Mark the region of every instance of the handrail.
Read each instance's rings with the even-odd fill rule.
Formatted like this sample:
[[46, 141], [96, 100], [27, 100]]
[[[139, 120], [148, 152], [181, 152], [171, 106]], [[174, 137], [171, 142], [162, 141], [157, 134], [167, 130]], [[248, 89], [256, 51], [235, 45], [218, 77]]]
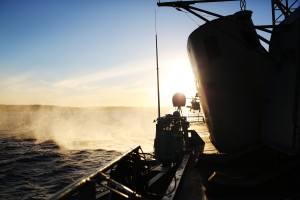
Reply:
[[89, 182], [94, 178], [98, 176], [96, 175], [102, 174], [107, 171], [113, 167], [121, 160], [125, 157], [129, 155], [134, 152], [136, 152], [142, 148], [139, 145], [135, 147], [117, 158], [105, 166], [100, 168], [94, 172], [84, 177], [79, 179], [73, 183], [66, 187], [61, 190], [53, 195], [53, 196], [48, 199], [51, 200], [60, 200], [65, 199], [69, 197], [78, 191], [79, 191], [80, 188]]

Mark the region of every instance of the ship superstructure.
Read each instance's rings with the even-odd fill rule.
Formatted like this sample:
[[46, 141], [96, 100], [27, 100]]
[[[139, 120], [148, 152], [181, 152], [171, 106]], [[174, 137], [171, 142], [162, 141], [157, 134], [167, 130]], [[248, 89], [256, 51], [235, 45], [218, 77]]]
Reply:
[[[201, 104], [211, 136], [211, 140], [219, 151], [227, 153], [251, 145], [262, 142], [278, 150], [293, 154], [299, 152], [299, 141], [300, 135], [299, 126], [300, 122], [299, 95], [299, 35], [299, 1], [288, 1], [272, 0], [272, 24], [255, 26], [251, 19], [252, 11], [246, 10], [246, 1], [240, 1], [241, 10], [232, 15], [224, 16], [192, 6], [197, 3], [222, 2], [225, 1], [211, 1], [193, 1], [159, 2], [158, 6], [169, 6], [185, 10], [205, 21], [206, 22], [190, 34], [187, 47]], [[258, 34], [256, 30], [272, 33], [269, 41]], [[218, 18], [211, 21], [205, 18], [201, 13], [211, 15]], [[262, 46], [261, 42], [267, 43], [269, 47], [269, 52]]]

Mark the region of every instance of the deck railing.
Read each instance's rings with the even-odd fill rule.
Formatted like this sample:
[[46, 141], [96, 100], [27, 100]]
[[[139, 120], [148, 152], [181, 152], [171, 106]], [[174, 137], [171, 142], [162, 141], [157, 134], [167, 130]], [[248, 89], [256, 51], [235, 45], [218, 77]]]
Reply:
[[84, 177], [76, 181], [72, 184], [66, 187], [52, 196], [49, 200], [62, 200], [71, 199], [88, 200], [101, 199], [102, 196], [107, 195], [111, 191], [127, 199], [144, 199], [134, 191], [120, 183], [110, 178], [109, 173], [120, 161], [133, 154], [140, 154], [142, 151], [140, 146], [136, 146], [136, 147], [114, 160], [107, 165]]

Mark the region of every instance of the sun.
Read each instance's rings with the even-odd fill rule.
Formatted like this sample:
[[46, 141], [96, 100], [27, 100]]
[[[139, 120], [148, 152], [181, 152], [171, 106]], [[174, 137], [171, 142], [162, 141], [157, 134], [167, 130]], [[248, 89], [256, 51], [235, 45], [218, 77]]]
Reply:
[[188, 59], [186, 59], [180, 58], [182, 59], [175, 59], [170, 62], [166, 65], [162, 67], [161, 71], [160, 80], [160, 90], [162, 102], [162, 105], [170, 106], [172, 97], [175, 93], [180, 92], [182, 93], [188, 98], [194, 97], [196, 93], [196, 90], [194, 78], [190, 64]]

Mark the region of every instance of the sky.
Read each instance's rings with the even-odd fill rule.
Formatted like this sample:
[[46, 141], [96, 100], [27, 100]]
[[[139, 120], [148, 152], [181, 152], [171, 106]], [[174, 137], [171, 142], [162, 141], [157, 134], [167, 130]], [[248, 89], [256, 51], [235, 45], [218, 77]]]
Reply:
[[[189, 98], [196, 94], [193, 77], [187, 53], [187, 39], [190, 33], [204, 23], [190, 14], [168, 7], [157, 7], [157, 0], [117, 0], [113, 1], [95, 0], [0, 0], [0, 104], [14, 104], [28, 105], [35, 104], [65, 106], [157, 106], [156, 69], [155, 34], [157, 33], [158, 41], [158, 53], [160, 85], [161, 106], [172, 106], [172, 97], [175, 92], [182, 92]], [[247, 9], [254, 11], [253, 20], [256, 24], [263, 25], [271, 23], [271, 0], [247, 0]], [[232, 14], [240, 10], [240, 2], [235, 2], [200, 4], [197, 7], [224, 15]]]

